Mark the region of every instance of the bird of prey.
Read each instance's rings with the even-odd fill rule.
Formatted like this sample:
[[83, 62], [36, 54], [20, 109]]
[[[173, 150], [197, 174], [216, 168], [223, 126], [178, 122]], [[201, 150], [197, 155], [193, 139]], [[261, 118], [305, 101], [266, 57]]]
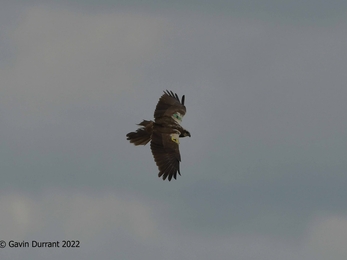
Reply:
[[138, 125], [141, 126], [136, 132], [131, 132], [127, 134], [127, 140], [128, 140], [135, 145], [145, 145], [151, 140], [150, 147], [154, 158], [159, 170], [158, 178], [162, 177], [164, 181], [167, 178], [170, 182], [173, 176], [176, 180], [177, 172], [181, 175], [180, 172], [179, 164], [181, 160], [179, 149], [179, 137], [191, 136], [189, 132], [180, 125], [183, 117], [186, 112], [186, 108], [184, 105], [185, 97], [183, 94], [181, 101], [176, 93], [175, 94], [171, 91], [164, 91], [164, 93], [158, 101], [154, 114], [154, 121], [150, 121], [144, 120]]

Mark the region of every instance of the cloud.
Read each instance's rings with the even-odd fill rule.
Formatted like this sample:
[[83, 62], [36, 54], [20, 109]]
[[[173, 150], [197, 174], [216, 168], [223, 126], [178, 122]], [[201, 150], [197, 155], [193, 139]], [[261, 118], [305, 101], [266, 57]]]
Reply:
[[136, 66], [151, 59], [161, 47], [160, 35], [163, 31], [161, 18], [138, 13], [130, 12], [121, 12], [93, 14], [80, 12], [76, 12], [65, 9], [44, 7], [41, 4], [24, 10], [16, 28], [9, 35], [16, 49], [15, 58], [11, 65], [0, 69], [0, 73], [2, 80], [2, 102], [7, 104], [13, 102], [20, 103], [25, 111], [42, 112], [51, 107], [67, 105], [78, 102], [94, 102], [104, 100], [111, 96], [116, 99], [124, 91], [138, 85], [140, 71], [136, 70]]
[[[148, 202], [137, 198], [122, 195], [112, 192], [91, 193], [87, 191], [71, 192], [54, 191], [50, 190], [34, 196], [21, 193], [2, 193], [0, 199], [0, 206], [2, 210], [0, 214], [1, 220], [7, 224], [0, 226], [1, 238], [7, 241], [56, 240], [71, 238], [80, 240], [83, 251], [61, 253], [80, 257], [84, 255], [85, 259], [92, 259], [96, 255], [110, 256], [115, 253], [121, 255], [130, 256], [134, 259], [151, 259], [151, 257], [164, 257], [171, 259], [187, 258], [192, 259], [209, 259], [213, 256], [217, 259], [225, 259], [232, 256], [235, 260], [244, 258], [251, 259], [265, 260], [274, 259], [323, 259], [327, 256], [334, 256], [334, 259], [342, 259], [345, 254], [344, 246], [346, 219], [342, 217], [331, 217], [312, 222], [304, 235], [305, 238], [300, 245], [293, 240], [274, 236], [239, 232], [221, 236], [216, 234], [204, 236], [195, 233], [175, 230], [169, 230], [160, 223], [155, 213]], [[52, 260], [59, 256], [57, 251], [52, 251]], [[37, 251], [30, 251], [30, 256], [37, 256]], [[137, 250], [133, 250], [136, 244]]]
[[2, 193], [0, 199], [0, 206], [2, 209], [0, 216], [2, 220], [7, 225], [1, 225], [0, 231], [2, 238], [19, 240], [29, 240], [38, 236], [49, 237], [50, 239], [67, 238], [78, 238], [86, 242], [94, 237], [102, 234], [111, 230], [125, 231], [135, 239], [141, 241], [153, 240], [158, 235], [156, 225], [153, 221], [152, 213], [149, 207], [144, 205], [142, 202], [135, 198], [120, 196], [110, 192], [101, 193], [97, 194], [93, 193], [89, 194], [85, 192], [74, 192], [50, 191], [40, 193], [40, 196], [28, 196], [23, 193], [12, 193], [6, 194]]
[[[96, 193], [88, 191], [66, 192], [49, 190], [38, 195], [29, 195], [22, 193], [2, 192], [0, 199], [1, 221], [7, 225], [0, 225], [1, 239], [19, 241], [46, 240], [79, 239], [84, 250], [60, 253], [88, 259], [101, 255], [110, 257], [114, 254], [130, 256], [134, 259], [151, 259], [151, 257], [165, 257], [169, 259], [180, 259], [184, 258], [195, 259], [227, 259], [232, 256], [235, 260], [242, 259], [273, 260], [277, 259], [308, 260], [323, 260], [329, 257], [333, 259], [344, 259], [346, 254], [345, 248], [347, 219], [342, 215], [329, 215], [313, 218], [301, 236], [297, 239], [273, 235], [258, 234], [240, 231], [222, 235], [212, 234], [203, 236], [188, 230], [171, 230], [163, 226], [168, 224], [158, 222], [157, 207], [154, 211], [147, 201], [131, 196], [120, 195], [111, 191]], [[59, 259], [58, 251], [52, 250], [52, 259]], [[38, 252], [34, 250], [29, 252], [30, 256], [38, 256]], [[22, 256], [22, 251], [18, 251], [17, 257]], [[5, 255], [10, 253], [9, 249], [5, 249]], [[45, 255], [46, 250], [42, 249]]]
[[347, 253], [346, 245], [347, 237], [347, 217], [344, 215], [329, 215], [324, 217], [320, 216], [313, 220], [308, 230], [307, 238], [306, 243], [306, 248], [307, 252], [311, 252], [316, 258], [314, 259], [328, 259], [345, 260]]

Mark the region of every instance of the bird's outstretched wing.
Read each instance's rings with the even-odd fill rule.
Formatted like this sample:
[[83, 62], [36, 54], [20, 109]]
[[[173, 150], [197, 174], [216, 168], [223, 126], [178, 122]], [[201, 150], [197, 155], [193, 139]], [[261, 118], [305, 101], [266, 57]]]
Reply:
[[172, 117], [175, 121], [180, 123], [182, 121], [182, 117], [184, 116], [186, 112], [186, 108], [184, 105], [185, 96], [183, 94], [181, 101], [180, 100], [177, 94], [176, 94], [171, 91], [164, 91], [164, 93], [159, 100], [155, 110], [154, 115], [155, 121], [157, 121], [163, 118], [164, 117]]
[[151, 144], [151, 148], [154, 159], [159, 169], [158, 177], [162, 177], [164, 181], [167, 177], [169, 181], [173, 178], [176, 179], [177, 171], [180, 175], [179, 164], [181, 160], [179, 149], [179, 134], [175, 133], [164, 133], [156, 131], [153, 131]]

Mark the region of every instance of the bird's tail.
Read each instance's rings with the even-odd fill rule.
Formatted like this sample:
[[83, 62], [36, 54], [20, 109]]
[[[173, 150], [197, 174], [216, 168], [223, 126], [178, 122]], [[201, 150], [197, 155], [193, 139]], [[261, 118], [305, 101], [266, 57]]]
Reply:
[[151, 136], [153, 131], [153, 121], [150, 121], [144, 120], [138, 125], [142, 126], [140, 128], [135, 131], [137, 132], [131, 132], [127, 134], [127, 140], [128, 140], [135, 145], [145, 145], [151, 140]]

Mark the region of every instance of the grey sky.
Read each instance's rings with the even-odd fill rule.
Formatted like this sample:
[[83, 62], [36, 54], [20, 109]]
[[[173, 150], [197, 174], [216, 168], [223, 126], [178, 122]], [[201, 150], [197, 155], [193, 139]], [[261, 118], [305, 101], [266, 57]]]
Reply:
[[[347, 171], [346, 104], [347, 31], [346, 6], [342, 1], [319, 2], [309, 1], [269, 1], [217, 2], [198, 5], [196, 1], [154, 2], [145, 5], [138, 2], [80, 1], [20, 1], [5, 4], [0, 13], [0, 143], [1, 186], [0, 199], [0, 240], [30, 241], [35, 240], [47, 241], [77, 239], [81, 241], [81, 249], [32, 249], [6, 248], [0, 250], [1, 259], [63, 259], [236, 259], [287, 259], [308, 260], [345, 259], [347, 235], [346, 176]], [[127, 142], [125, 135], [143, 119], [152, 119], [155, 106], [165, 88], [186, 96], [187, 113], [182, 124], [193, 136], [181, 140], [181, 176], [170, 182], [160, 180], [149, 147], [135, 147]]]

